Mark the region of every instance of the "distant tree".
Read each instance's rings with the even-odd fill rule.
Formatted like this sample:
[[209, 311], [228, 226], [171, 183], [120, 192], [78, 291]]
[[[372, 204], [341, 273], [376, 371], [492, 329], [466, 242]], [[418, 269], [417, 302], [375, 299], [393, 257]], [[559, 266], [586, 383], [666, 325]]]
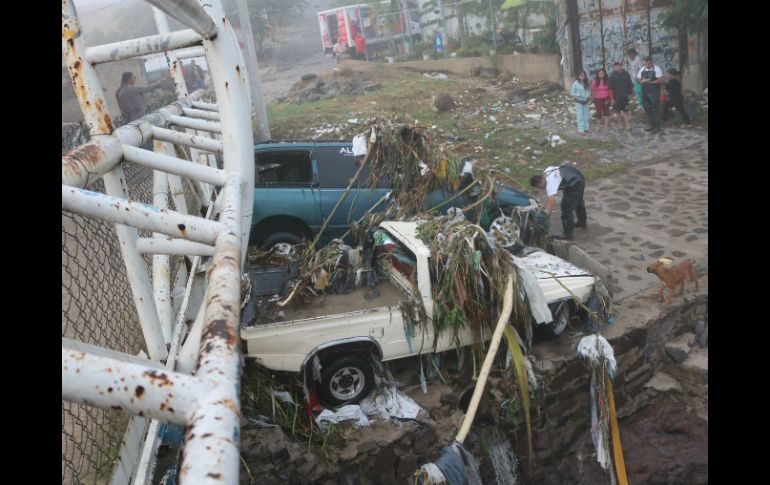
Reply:
[[708, 27], [708, 0], [675, 0], [672, 8], [661, 16], [663, 26], [667, 28], [673, 28], [691, 34], [701, 33], [707, 31]]
[[708, 0], [675, 0], [672, 8], [661, 16], [661, 23], [666, 28], [678, 30], [680, 35], [680, 50], [684, 55], [679, 57], [683, 62], [686, 54], [688, 56], [686, 40], [689, 35], [697, 35], [698, 61], [703, 81], [703, 87], [708, 86], [708, 52], [707, 48], [708, 30]]

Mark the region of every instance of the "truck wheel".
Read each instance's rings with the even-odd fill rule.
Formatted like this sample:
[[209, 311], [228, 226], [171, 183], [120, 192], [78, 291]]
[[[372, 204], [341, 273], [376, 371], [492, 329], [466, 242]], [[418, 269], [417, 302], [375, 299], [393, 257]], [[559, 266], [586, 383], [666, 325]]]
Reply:
[[287, 243], [293, 245], [298, 244], [302, 242], [302, 238], [300, 235], [293, 232], [276, 232], [266, 237], [262, 245], [265, 249], [269, 249], [279, 243]]
[[319, 387], [319, 396], [325, 404], [334, 406], [357, 403], [368, 395], [374, 383], [373, 369], [370, 363], [358, 356], [344, 356], [324, 366], [321, 373], [322, 381]]
[[551, 307], [553, 317], [553, 321], [544, 325], [537, 325], [536, 329], [542, 338], [548, 340], [559, 337], [565, 331], [572, 316], [572, 303], [569, 301], [565, 301], [556, 308]]

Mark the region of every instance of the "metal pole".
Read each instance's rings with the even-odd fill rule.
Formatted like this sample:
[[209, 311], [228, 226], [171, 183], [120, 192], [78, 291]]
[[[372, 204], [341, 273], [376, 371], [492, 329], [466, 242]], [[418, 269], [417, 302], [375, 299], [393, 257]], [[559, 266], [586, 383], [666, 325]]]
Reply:
[[156, 139], [171, 142], [177, 145], [181, 145], [193, 147], [200, 150], [217, 153], [222, 153], [222, 145], [221, 141], [210, 138], [189, 133], [181, 133], [177, 131], [157, 127], [153, 127], [152, 132], [153, 139]]
[[206, 389], [198, 378], [164, 369], [158, 369], [147, 361], [141, 362], [127, 358], [117, 358], [70, 348], [63, 338], [62, 347], [62, 398], [69, 401], [92, 405], [105, 409], [113, 409], [181, 424], [187, 424], [197, 408], [198, 402], [206, 398]]
[[186, 128], [191, 128], [202, 131], [206, 131], [212, 133], [222, 133], [222, 127], [221, 123], [217, 122], [203, 120], [184, 117], [182, 116], [171, 115], [167, 117], [169, 122], [174, 125]]
[[[166, 50], [164, 52], [171, 76], [175, 85], [175, 89], [177, 94], [177, 98], [185, 98], [189, 95], [181, 67], [181, 62], [178, 61], [177, 53]], [[170, 32], [166, 16], [161, 10], [156, 7], [152, 7], [153, 14], [157, 30], [161, 34], [166, 34]], [[203, 50], [203, 47], [194, 47], [193, 49]]]
[[128, 59], [185, 47], [200, 45], [201, 37], [191, 29], [155, 35], [91, 47], [86, 50], [86, 60], [92, 64], [98, 64]]
[[83, 58], [87, 47], [81, 29], [73, 0], [65, 0], [62, 4], [62, 48], [64, 56], [78, 101], [86, 123], [89, 127], [90, 135], [107, 134], [112, 133], [113, 129], [111, 120], [95, 68]]
[[158, 254], [177, 255], [200, 256], [213, 256], [215, 247], [181, 239], [174, 239], [163, 236], [162, 238], [140, 238], [137, 242], [137, 247], [140, 254]]
[[446, 23], [444, 7], [442, 1], [443, 0], [438, 0], [438, 6], [440, 11], [441, 21], [440, 31], [442, 35], [442, 48], [446, 53], [446, 44], [447, 40], [446, 29]]
[[402, 4], [404, 9], [404, 14], [406, 26], [407, 33], [407, 37], [408, 41], [406, 42], [407, 48], [407, 53], [411, 52], [412, 40], [411, 21], [409, 13], [408, 6], [406, 0], [402, 0]]
[[182, 111], [185, 116], [192, 118], [197, 118], [207, 120], [216, 121], [220, 121], [220, 117], [218, 113], [206, 110], [202, 110], [191, 108], [182, 108]]
[[204, 10], [198, 2], [194, 0], [146, 0], [150, 3], [167, 14], [178, 20], [183, 24], [191, 28], [205, 39], [210, 40], [214, 39], [217, 34], [217, 27], [210, 16]]
[[[159, 321], [166, 345], [171, 342], [173, 311], [170, 295], [171, 284], [170, 279], [171, 270], [170, 265], [170, 256], [163, 254], [153, 255], [152, 266], [152, 272], [153, 292]], [[153, 205], [161, 209], [168, 209], [169, 193], [168, 174], [156, 169], [153, 173]], [[157, 152], [163, 148], [159, 146], [167, 143], [155, 140], [154, 144]], [[160, 239], [166, 237], [159, 233], [153, 233], [153, 238]]]
[[489, 0], [490, 15], [490, 19], [492, 31], [493, 48], [496, 53], [496, 34], [494, 16], [492, 4], [492, 0]]
[[217, 186], [223, 186], [226, 180], [226, 176], [224, 171], [192, 162], [181, 160], [175, 157], [134, 147], [125, 144], [123, 148], [125, 160], [151, 168], [205, 182]]
[[245, 0], [236, 0], [241, 28], [246, 46], [246, 62], [249, 73], [252, 109], [256, 118], [257, 131], [256, 135], [257, 141], [265, 141], [271, 139], [270, 130], [264, 101], [261, 86], [261, 79], [249, 13]]
[[[121, 198], [72, 187], [62, 186], [62, 209], [90, 217], [94, 217], [118, 224], [118, 229], [122, 228], [131, 229], [135, 232], [140, 229], [161, 233], [172, 237], [185, 239], [206, 244], [213, 244], [218, 236], [226, 227], [220, 222], [208, 220], [170, 210], [162, 210], [155, 207]], [[137, 235], [132, 242], [133, 251], [137, 258], [125, 262], [129, 271], [145, 268], [145, 276], [147, 276], [146, 263], [139, 255], [136, 246]], [[156, 325], [157, 320], [150, 290], [149, 280], [147, 277], [147, 293]], [[114, 172], [105, 175], [105, 183], [109, 183], [106, 177]], [[163, 354], [167, 351], [163, 345]]]

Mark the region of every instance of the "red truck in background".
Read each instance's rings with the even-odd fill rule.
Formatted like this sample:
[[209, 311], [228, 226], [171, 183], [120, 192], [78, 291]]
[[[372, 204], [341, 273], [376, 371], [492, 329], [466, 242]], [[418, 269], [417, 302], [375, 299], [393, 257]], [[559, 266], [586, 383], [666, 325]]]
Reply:
[[385, 46], [392, 41], [398, 41], [410, 33], [417, 38], [420, 34], [419, 11], [414, 7], [410, 6], [411, 25], [407, 26], [403, 5], [398, 12], [376, 15], [373, 6], [368, 4], [356, 4], [317, 12], [323, 51], [330, 54], [335, 43], [339, 40], [349, 49], [355, 49], [355, 40], [356, 34], [361, 33], [366, 41], [367, 50], [377, 51], [379, 46]]

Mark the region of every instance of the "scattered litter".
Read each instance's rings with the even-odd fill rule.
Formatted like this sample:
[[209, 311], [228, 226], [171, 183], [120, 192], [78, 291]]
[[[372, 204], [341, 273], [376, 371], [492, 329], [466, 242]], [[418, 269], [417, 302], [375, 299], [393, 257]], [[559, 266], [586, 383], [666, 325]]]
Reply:
[[600, 365], [602, 360], [606, 360], [608, 365], [608, 371], [613, 379], [616, 367], [616, 362], [613, 349], [605, 337], [598, 335], [590, 335], [582, 338], [578, 345], [578, 354], [587, 359], [592, 365]]
[[262, 415], [258, 415], [257, 418], [248, 417], [247, 422], [247, 427], [266, 428], [279, 428], [281, 427], [277, 424], [270, 422], [270, 418]]
[[352, 143], [352, 150], [354, 156], [358, 156], [365, 155], [367, 151], [367, 138], [365, 134], [359, 134], [354, 137]]
[[564, 144], [567, 142], [564, 140], [559, 136], [554, 134], [549, 136], [549, 140], [552, 148], [557, 146], [558, 145]]
[[541, 114], [533, 113], [526, 113], [528, 114], [524, 114], [524, 117], [529, 119], [540, 120], [541, 118]]
[[271, 395], [274, 399], [275, 398], [284, 403], [295, 404], [295, 403], [291, 395], [286, 391], [271, 391]]
[[328, 409], [323, 410], [315, 419], [319, 426], [323, 431], [328, 423], [337, 423], [354, 420], [357, 427], [368, 427], [372, 422], [368, 417], [378, 418], [384, 420], [395, 418], [415, 419], [422, 409], [417, 403], [394, 387], [386, 387], [381, 391], [372, 394], [358, 404], [346, 405], [339, 408], [335, 411]]
[[354, 118], [352, 119], [348, 119], [347, 122], [353, 124], [357, 124], [358, 122], [358, 118]]
[[345, 421], [356, 420], [355, 426], [365, 427], [370, 425], [370, 421], [362, 410], [359, 405], [352, 404], [339, 407], [336, 412], [329, 409], [324, 409], [316, 418], [316, 422], [321, 430], [326, 430], [326, 423], [332, 423], [337, 424]]
[[392, 417], [407, 418], [416, 418], [422, 408], [413, 400], [394, 387], [386, 387], [382, 392], [374, 393], [363, 400], [360, 404], [361, 408], [367, 416], [376, 416], [382, 419], [386, 420]]
[[442, 73], [425, 73], [424, 72], [423, 77], [429, 78], [437, 80], [447, 80], [449, 79], [447, 75]]

